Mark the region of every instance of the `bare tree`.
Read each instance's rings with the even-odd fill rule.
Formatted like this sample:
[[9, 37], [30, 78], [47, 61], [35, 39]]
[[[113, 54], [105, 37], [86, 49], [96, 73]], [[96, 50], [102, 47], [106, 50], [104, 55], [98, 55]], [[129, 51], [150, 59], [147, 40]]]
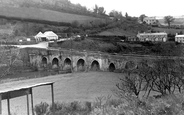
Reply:
[[184, 66], [177, 60], [179, 59], [159, 59], [155, 61], [154, 61], [152, 66], [148, 65], [146, 61], [144, 60], [140, 63], [137, 69], [132, 70], [128, 70], [126, 71], [127, 75], [125, 76], [126, 77], [119, 80], [122, 82], [116, 85], [118, 89], [125, 92], [132, 93], [137, 97], [139, 97], [140, 92], [144, 92], [144, 95], [142, 96], [149, 96], [151, 92], [157, 92], [161, 94], [161, 95], [174, 94], [177, 88], [180, 93], [182, 92], [182, 88], [184, 85], [183, 76], [184, 74], [183, 69], [184, 71]]
[[143, 83], [144, 81], [143, 77], [136, 74], [137, 72], [137, 70], [135, 69], [133, 70], [127, 70], [125, 78], [120, 79], [121, 83], [116, 84], [117, 87], [120, 91], [127, 92], [130, 94], [133, 94], [138, 98], [141, 91], [143, 91], [144, 87]]
[[166, 16], [164, 17], [164, 21], [167, 25], [168, 23], [169, 29], [171, 24], [173, 21], [174, 23], [175, 18], [172, 17], [174, 16]]

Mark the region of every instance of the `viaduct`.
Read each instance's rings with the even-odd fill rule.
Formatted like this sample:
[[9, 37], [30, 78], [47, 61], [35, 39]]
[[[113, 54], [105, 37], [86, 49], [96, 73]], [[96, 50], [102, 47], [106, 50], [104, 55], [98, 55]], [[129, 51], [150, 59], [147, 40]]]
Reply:
[[29, 63], [33, 66], [37, 67], [39, 69], [37, 70], [49, 69], [47, 68], [54, 69], [65, 70], [82, 71], [86, 71], [90, 70], [97, 71], [109, 71], [113, 72], [115, 70], [121, 70], [125, 68], [127, 69], [134, 68], [138, 67], [139, 63], [143, 60], [147, 60], [148, 64], [152, 64], [153, 60], [155, 60], [164, 57], [158, 56], [152, 56], [132, 55], [111, 55], [107, 53], [96, 52], [86, 51], [82, 51], [58, 49], [44, 49], [30, 48], [26, 48], [25, 51], [28, 55]]

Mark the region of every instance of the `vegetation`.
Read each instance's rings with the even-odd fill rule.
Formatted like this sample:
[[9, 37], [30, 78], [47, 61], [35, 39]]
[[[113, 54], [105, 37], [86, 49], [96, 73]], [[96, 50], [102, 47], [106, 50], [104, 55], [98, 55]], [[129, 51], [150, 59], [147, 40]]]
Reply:
[[165, 16], [164, 18], [164, 22], [168, 24], [169, 28], [170, 28], [171, 23], [174, 22], [175, 19], [171, 16]]
[[148, 17], [144, 14], [142, 14], [141, 16], [140, 14], [139, 20], [143, 23], [145, 17]]
[[120, 92], [128, 93], [131, 95], [135, 95], [138, 99], [142, 91], [143, 96], [149, 97], [150, 93], [152, 92], [156, 92], [163, 96], [170, 94], [173, 94], [182, 93], [182, 87], [184, 86], [183, 79], [183, 75], [184, 75], [183, 71], [184, 67], [181, 63], [179, 59], [159, 59], [155, 61], [154, 62], [154, 63], [150, 65], [149, 66], [145, 59], [138, 65], [138, 67], [131, 70], [130, 69], [126, 69], [126, 71], [125, 71], [127, 74], [125, 78], [120, 79], [121, 83], [119, 84], [117, 84], [117, 88], [121, 91]]
[[[105, 97], [106, 96], [97, 97], [95, 101], [93, 103], [89, 102], [84, 102], [84, 103], [76, 101], [75, 102], [67, 103], [56, 103], [55, 114], [53, 114], [49, 107], [46, 108], [47, 110], [44, 114], [51, 115], [62, 115], [60, 114], [75, 115], [79, 114], [82, 115], [129, 115], [133, 114], [140, 115], [182, 115], [184, 111], [183, 105], [184, 99], [182, 95], [175, 96], [175, 95], [164, 96], [164, 97], [157, 99], [159, 98], [150, 97], [146, 99], [144, 98], [140, 100], [132, 96], [129, 96], [124, 94], [118, 99], [113, 99], [109, 96]], [[42, 103], [35, 106], [39, 109], [35, 109], [36, 115], [43, 115], [43, 114], [39, 114], [39, 111], [44, 109], [45, 110], [45, 106], [42, 106], [43, 102]], [[51, 104], [50, 107], [52, 107]]]

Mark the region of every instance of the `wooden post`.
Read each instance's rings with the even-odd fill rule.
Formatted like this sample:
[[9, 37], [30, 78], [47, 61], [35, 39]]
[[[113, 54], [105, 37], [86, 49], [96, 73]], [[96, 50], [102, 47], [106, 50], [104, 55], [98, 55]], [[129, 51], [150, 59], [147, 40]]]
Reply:
[[29, 115], [29, 94], [28, 93], [26, 94], [27, 98], [27, 115]]
[[55, 113], [55, 109], [54, 100], [54, 93], [53, 84], [52, 82], [51, 87], [52, 99], [53, 112], [53, 115]]
[[31, 87], [31, 101], [32, 111], [32, 115], [34, 115], [34, 109], [33, 96], [33, 92]]
[[7, 94], [7, 101], [8, 111], [8, 115], [11, 115], [10, 108], [10, 98], [9, 100], [10, 96], [9, 98], [10, 94], [8, 92]]

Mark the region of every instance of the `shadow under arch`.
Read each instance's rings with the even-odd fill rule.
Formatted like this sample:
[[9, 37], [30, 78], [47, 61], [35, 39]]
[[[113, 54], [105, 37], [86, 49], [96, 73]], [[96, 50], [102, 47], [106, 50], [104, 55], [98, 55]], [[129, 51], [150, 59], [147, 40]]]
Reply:
[[109, 68], [109, 72], [114, 72], [115, 68], [116, 69], [114, 64], [112, 63], [110, 63]]
[[64, 61], [64, 65], [63, 70], [68, 70], [69, 71], [70, 70], [71, 72], [71, 67], [72, 63], [70, 59], [68, 58], [67, 57]]
[[85, 71], [85, 61], [83, 59], [79, 59], [77, 62], [77, 71]]
[[91, 71], [99, 71], [100, 70], [100, 66], [98, 61], [94, 60], [91, 65]]
[[59, 60], [57, 58], [53, 58], [52, 63], [52, 68], [58, 68], [59, 66]]
[[41, 63], [43, 68], [44, 66], [44, 68], [47, 67], [47, 58], [45, 57], [43, 57]]

